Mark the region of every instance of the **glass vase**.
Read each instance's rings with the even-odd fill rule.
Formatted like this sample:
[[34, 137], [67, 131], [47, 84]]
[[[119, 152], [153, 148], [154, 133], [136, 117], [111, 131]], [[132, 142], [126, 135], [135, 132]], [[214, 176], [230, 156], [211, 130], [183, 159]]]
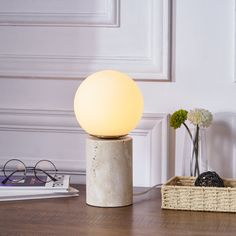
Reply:
[[196, 176], [196, 177], [203, 172], [207, 171], [208, 169], [207, 149], [206, 136], [206, 129], [198, 127], [196, 127], [192, 130], [191, 131], [191, 136], [186, 130], [184, 145], [184, 150], [183, 155], [184, 153], [183, 168], [183, 174], [186, 176]]

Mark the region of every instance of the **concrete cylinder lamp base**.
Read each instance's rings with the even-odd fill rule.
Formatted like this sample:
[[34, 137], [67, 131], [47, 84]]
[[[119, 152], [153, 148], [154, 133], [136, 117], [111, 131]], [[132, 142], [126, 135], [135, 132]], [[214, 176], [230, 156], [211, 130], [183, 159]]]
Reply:
[[133, 200], [133, 196], [132, 169], [132, 138], [128, 136], [116, 139], [102, 139], [94, 137], [89, 136], [86, 141], [86, 185], [86, 200], [87, 204], [94, 206], [103, 207], [119, 207], [124, 206], [131, 205]]

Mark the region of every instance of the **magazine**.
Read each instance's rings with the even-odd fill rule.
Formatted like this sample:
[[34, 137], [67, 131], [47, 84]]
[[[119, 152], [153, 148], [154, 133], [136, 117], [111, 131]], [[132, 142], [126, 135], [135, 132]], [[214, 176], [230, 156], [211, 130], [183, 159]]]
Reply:
[[4, 191], [5, 190], [9, 191], [10, 190], [38, 190], [63, 191], [67, 191], [69, 187], [70, 176], [68, 175], [57, 175], [54, 177], [58, 180], [57, 181], [53, 181], [47, 182], [46, 181], [49, 181], [49, 177], [47, 176], [44, 177], [45, 179], [45, 183], [39, 180], [33, 175], [31, 175], [27, 176], [18, 182], [14, 182], [8, 181], [4, 184], [1, 182], [7, 177], [3, 176], [0, 176], [0, 192]]

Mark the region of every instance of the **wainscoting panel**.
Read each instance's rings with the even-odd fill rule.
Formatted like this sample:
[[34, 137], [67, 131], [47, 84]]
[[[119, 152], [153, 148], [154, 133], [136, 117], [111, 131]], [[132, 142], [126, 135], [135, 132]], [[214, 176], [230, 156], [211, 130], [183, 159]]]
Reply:
[[[41, 159], [48, 159], [54, 162], [60, 171], [74, 175], [80, 175], [83, 179], [86, 173], [85, 156], [85, 145], [86, 133], [79, 127], [72, 111], [39, 110], [9, 109], [0, 109], [0, 165], [2, 166], [5, 161], [11, 158], [18, 158], [22, 160], [28, 165], [32, 165]], [[155, 184], [163, 182], [167, 179], [168, 171], [168, 121], [167, 123], [168, 116], [164, 114], [144, 114], [139, 126], [130, 134], [133, 138], [133, 164], [134, 186], [151, 186]]]
[[62, 0], [58, 1], [53, 0], [41, 1], [37, 2], [30, 0], [22, 0], [20, 4], [18, 0], [11, 0], [9, 3], [4, 0], [0, 0], [0, 4], [1, 8], [0, 13], [0, 25], [9, 26], [55, 26], [88, 27], [92, 26], [95, 27], [101, 27], [105, 26], [110, 27], [119, 27], [119, 4], [120, 0], [86, 0], [86, 2], [83, 0]]
[[150, 80], [170, 80], [170, 56], [171, 0], [165, 0], [90, 0], [63, 0], [59, 2], [54, 0], [40, 1], [24, 0], [20, 1], [14, 0], [9, 2], [0, 0], [0, 25], [3, 25], [2, 29], [0, 48], [0, 77], [63, 78], [83, 78], [96, 71], [106, 69], [113, 69], [120, 70], [129, 74], [135, 79]]

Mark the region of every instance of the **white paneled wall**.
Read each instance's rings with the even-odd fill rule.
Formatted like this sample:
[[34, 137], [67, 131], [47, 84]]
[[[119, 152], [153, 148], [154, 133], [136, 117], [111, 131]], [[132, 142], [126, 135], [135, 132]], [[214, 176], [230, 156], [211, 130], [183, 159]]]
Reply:
[[92, 72], [103, 69], [117, 69], [129, 74], [136, 79], [144, 95], [145, 103], [145, 112], [140, 124], [131, 135], [134, 139], [134, 175], [135, 185], [148, 186], [161, 182], [171, 175], [181, 173], [184, 139], [184, 127], [169, 136], [168, 125], [168, 114], [180, 108], [188, 110], [197, 107], [206, 108], [213, 112], [215, 120], [207, 134], [209, 159], [211, 168], [228, 177], [236, 177], [235, 134], [236, 95], [235, 72], [235, 0], [86, 0], [60, 0], [36, 1], [32, 0], [10, 1], [0, 0], [0, 161], [13, 156], [20, 156], [32, 163], [42, 157], [48, 157], [63, 169], [79, 174], [83, 177], [85, 169], [84, 148], [85, 134], [76, 123], [73, 113], [73, 96], [82, 79]]

